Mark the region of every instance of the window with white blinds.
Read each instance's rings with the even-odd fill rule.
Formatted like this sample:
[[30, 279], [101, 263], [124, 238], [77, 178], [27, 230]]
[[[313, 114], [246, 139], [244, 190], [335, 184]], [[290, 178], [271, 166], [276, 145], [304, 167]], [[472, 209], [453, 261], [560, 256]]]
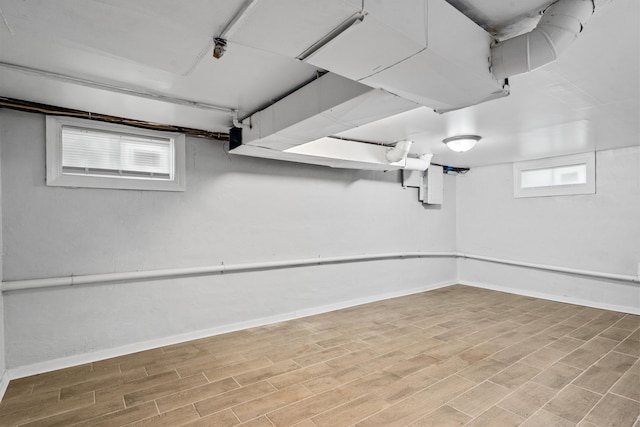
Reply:
[[182, 191], [184, 187], [184, 135], [139, 129], [107, 123], [100, 123], [83, 120], [57, 117], [47, 117], [47, 184], [57, 186], [109, 188], [174, 191]]
[[173, 138], [158, 138], [91, 130], [63, 125], [62, 132], [62, 165], [64, 174], [102, 175], [132, 178], [165, 179], [172, 179], [173, 171], [172, 157], [173, 147]]

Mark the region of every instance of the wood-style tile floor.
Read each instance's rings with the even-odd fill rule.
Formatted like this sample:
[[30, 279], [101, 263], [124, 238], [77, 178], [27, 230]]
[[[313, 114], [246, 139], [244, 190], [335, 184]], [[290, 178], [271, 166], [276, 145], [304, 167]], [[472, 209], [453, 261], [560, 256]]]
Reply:
[[390, 426], [633, 426], [640, 414], [640, 317], [457, 285], [434, 291], [374, 303], [297, 320], [207, 338], [11, 381], [0, 407], [0, 425], [56, 426], [61, 425], [104, 426], [296, 426], [301, 427]]

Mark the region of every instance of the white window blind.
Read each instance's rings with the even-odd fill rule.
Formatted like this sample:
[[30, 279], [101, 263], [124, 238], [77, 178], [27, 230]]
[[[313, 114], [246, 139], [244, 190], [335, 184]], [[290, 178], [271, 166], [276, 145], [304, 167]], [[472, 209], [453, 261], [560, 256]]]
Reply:
[[62, 165], [64, 174], [105, 175], [127, 177], [131, 178], [140, 177], [155, 179], [172, 179], [173, 175], [172, 155], [173, 149], [173, 140], [169, 138], [156, 138], [92, 130], [67, 126], [62, 127]]
[[47, 185], [51, 186], [163, 191], [185, 191], [185, 134], [137, 128], [124, 125], [66, 117], [46, 116], [46, 153]]

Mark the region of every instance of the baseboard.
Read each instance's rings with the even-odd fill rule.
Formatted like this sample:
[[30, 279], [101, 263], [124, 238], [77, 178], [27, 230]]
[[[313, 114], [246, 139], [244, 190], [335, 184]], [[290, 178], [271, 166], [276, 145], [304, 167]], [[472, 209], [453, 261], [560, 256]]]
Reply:
[[532, 297], [559, 302], [601, 309], [614, 311], [637, 315], [640, 315], [640, 309], [635, 307], [626, 306], [622, 306], [569, 297], [539, 292], [523, 289], [492, 285], [473, 281], [463, 280], [459, 280], [458, 283], [463, 285], [486, 289], [498, 291], [518, 295]]
[[0, 379], [0, 401], [2, 400], [9, 384], [10, 379], [9, 378], [9, 374], [7, 370], [5, 370], [2, 374], [1, 378]]
[[271, 324], [296, 318], [295, 313], [286, 313], [252, 320], [225, 325], [218, 327], [134, 343], [118, 347], [65, 357], [9, 369], [9, 376], [11, 380], [71, 367], [125, 355], [208, 337], [249, 328]]
[[446, 281], [417, 288], [408, 289], [335, 303], [251, 320], [198, 331], [150, 340], [99, 351], [65, 357], [10, 369], [5, 373], [0, 384], [4, 386], [3, 394], [9, 380], [11, 380], [102, 360], [189, 341], [241, 330], [329, 312], [378, 301], [415, 294], [454, 285], [458, 281]]
[[352, 307], [365, 304], [388, 299], [411, 295], [441, 288], [454, 285], [458, 283], [457, 281], [445, 281], [439, 283], [411, 289], [408, 289], [367, 297], [349, 300], [343, 302], [297, 311], [297, 317], [305, 317]]

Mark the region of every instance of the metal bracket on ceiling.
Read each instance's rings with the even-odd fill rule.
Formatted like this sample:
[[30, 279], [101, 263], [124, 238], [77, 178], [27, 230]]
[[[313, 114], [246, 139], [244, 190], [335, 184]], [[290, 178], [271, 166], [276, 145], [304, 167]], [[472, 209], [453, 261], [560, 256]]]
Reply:
[[254, 8], [260, 0], [247, 0], [233, 17], [227, 24], [217, 37], [213, 37], [214, 43], [213, 57], [217, 59], [221, 58], [224, 54], [226, 50], [228, 37], [235, 31], [248, 15], [249, 12]]

